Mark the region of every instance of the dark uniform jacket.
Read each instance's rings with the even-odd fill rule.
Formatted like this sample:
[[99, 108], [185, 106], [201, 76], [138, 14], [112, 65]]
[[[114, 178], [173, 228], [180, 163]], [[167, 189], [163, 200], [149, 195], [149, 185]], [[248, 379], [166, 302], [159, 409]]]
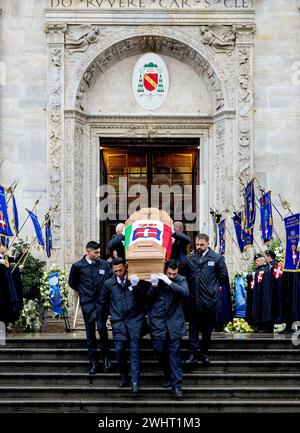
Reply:
[[172, 236], [174, 240], [173, 244], [172, 245], [171, 258], [174, 259], [178, 260], [180, 265], [184, 260], [184, 259], [187, 254], [187, 246], [191, 243], [191, 239], [189, 236], [182, 232], [174, 232]]
[[98, 260], [93, 264], [89, 264], [84, 256], [82, 259], [72, 265], [69, 277], [69, 284], [72, 289], [78, 291], [82, 312], [85, 320], [91, 321], [99, 318], [100, 308], [100, 295], [104, 282], [112, 276], [111, 268], [107, 262], [103, 260]]
[[213, 312], [217, 311], [220, 292], [220, 287], [225, 284], [228, 278], [228, 273], [224, 258], [209, 248], [207, 253], [203, 256], [196, 252], [191, 253], [185, 260], [183, 270], [189, 285], [189, 305], [192, 311], [209, 311]]
[[[8, 257], [9, 267], [7, 267], [3, 264], [0, 264], [0, 321], [7, 323], [13, 323], [19, 319], [23, 307], [23, 294], [21, 277], [19, 267], [14, 268], [16, 263], [18, 262], [19, 258]], [[14, 272], [12, 273], [13, 268]]]
[[123, 245], [124, 239], [125, 239], [123, 234], [115, 234], [108, 243], [107, 245], [110, 251], [111, 258], [112, 256], [113, 258], [113, 253], [114, 249], [117, 253], [117, 256], [120, 257], [125, 258], [125, 252], [124, 243]]
[[117, 277], [114, 275], [108, 280], [104, 284], [100, 297], [101, 310], [106, 311], [109, 309], [111, 325], [112, 325], [113, 339], [117, 341], [123, 341], [128, 339], [129, 336], [131, 340], [141, 338], [144, 326], [145, 316], [145, 294], [149, 285], [145, 281], [139, 282], [137, 286], [133, 287], [128, 279], [124, 287], [118, 283]]
[[160, 280], [157, 287], [151, 286], [147, 295], [148, 318], [151, 337], [154, 339], [164, 340], [169, 336], [171, 340], [180, 338], [186, 334], [186, 329], [184, 315], [182, 305], [182, 299], [189, 296], [187, 280], [182, 275], [177, 275], [174, 281], [169, 285]]

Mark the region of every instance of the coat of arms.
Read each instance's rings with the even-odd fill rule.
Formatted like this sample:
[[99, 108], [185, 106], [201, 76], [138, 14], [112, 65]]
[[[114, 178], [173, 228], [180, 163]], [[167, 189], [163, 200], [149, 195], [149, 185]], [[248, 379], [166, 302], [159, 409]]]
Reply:
[[151, 110], [158, 108], [165, 100], [168, 92], [169, 80], [167, 68], [162, 58], [156, 54], [152, 53], [148, 53], [140, 58], [136, 65], [133, 76], [133, 88], [135, 97], [138, 103], [144, 108]]

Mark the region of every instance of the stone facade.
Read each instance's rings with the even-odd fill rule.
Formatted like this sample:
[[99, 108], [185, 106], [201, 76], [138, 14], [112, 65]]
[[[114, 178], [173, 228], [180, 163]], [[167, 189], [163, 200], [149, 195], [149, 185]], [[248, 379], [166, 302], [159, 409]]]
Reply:
[[[58, 207], [53, 223], [54, 239], [53, 260], [67, 267], [81, 255], [86, 240], [100, 236], [96, 214], [97, 190], [99, 183], [99, 137], [198, 137], [200, 145], [200, 216], [199, 229], [211, 232], [209, 207], [228, 213], [241, 204], [241, 187], [239, 178], [246, 179], [255, 174], [265, 187], [288, 198], [294, 211], [298, 211], [300, 202], [299, 182], [300, 96], [300, 14], [298, 1], [271, 0], [196, 1], [133, 1], [129, 2], [34, 0], [2, 0], [1, 31], [1, 158], [3, 162], [0, 175], [0, 182], [7, 185], [16, 179], [20, 180], [16, 195], [20, 208], [29, 207], [42, 194], [38, 214], [42, 216], [51, 204]], [[131, 75], [136, 60], [146, 51], [153, 51], [162, 56], [167, 65], [172, 81], [167, 101], [157, 110], [150, 114], [135, 102], [131, 89]], [[228, 261], [233, 265], [234, 257], [228, 253]], [[83, 222], [83, 230], [77, 230], [79, 221]], [[122, 92], [122, 87], [127, 85], [129, 92]], [[279, 232], [284, 227], [278, 222]], [[276, 194], [273, 199], [279, 204]]]

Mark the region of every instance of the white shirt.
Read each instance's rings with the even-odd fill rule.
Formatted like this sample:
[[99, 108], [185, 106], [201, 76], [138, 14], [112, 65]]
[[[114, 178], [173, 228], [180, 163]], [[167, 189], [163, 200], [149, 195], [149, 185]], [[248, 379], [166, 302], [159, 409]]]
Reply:
[[122, 281], [124, 278], [126, 283], [127, 277], [127, 275], [125, 275], [125, 278], [124, 276], [121, 280], [121, 278], [117, 276], [117, 280], [120, 285], [122, 285]]
[[85, 258], [88, 263], [91, 264], [93, 263], [93, 260], [90, 259], [86, 256]]

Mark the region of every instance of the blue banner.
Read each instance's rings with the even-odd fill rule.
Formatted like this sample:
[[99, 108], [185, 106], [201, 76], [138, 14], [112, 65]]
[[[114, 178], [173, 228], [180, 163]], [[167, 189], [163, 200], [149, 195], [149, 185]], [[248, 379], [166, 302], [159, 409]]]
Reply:
[[296, 214], [284, 218], [285, 229], [286, 233], [286, 248], [285, 257], [284, 270], [287, 271], [300, 272], [300, 214]]
[[244, 252], [244, 233], [242, 229], [242, 212], [236, 212], [234, 216], [232, 218], [234, 224], [237, 241], [237, 242], [239, 246], [240, 252]]
[[240, 276], [236, 278], [235, 283], [235, 291], [236, 311], [236, 317], [245, 318], [246, 314], [246, 298], [245, 285], [246, 285], [245, 281], [245, 277]]
[[52, 306], [52, 309], [54, 314], [59, 316], [63, 315], [62, 302], [60, 294], [59, 276], [59, 272], [57, 272], [49, 274], [49, 294]]
[[19, 232], [19, 220], [18, 211], [14, 194], [12, 194], [13, 206], [13, 214], [14, 220], [15, 232], [17, 236]]
[[7, 206], [5, 194], [5, 190], [1, 185], [0, 188], [0, 235], [7, 237], [9, 237], [13, 236], [13, 233], [10, 227], [8, 215], [7, 210]]
[[218, 224], [219, 234], [219, 254], [224, 255], [225, 253], [225, 248], [226, 230], [226, 220], [224, 219]]
[[261, 228], [262, 238], [264, 242], [265, 243], [270, 241], [272, 237], [273, 233], [273, 224], [272, 211], [271, 192], [267, 192], [262, 195], [263, 196], [259, 199], [260, 203]]
[[255, 199], [254, 184], [254, 180], [251, 180], [247, 185], [245, 189], [244, 196], [245, 206], [245, 210], [246, 224], [245, 229], [248, 230], [254, 228], [256, 214]]
[[51, 222], [49, 217], [48, 215], [46, 216], [47, 220], [45, 227], [45, 231], [46, 247], [47, 258], [51, 257], [52, 243], [52, 239]]
[[36, 234], [37, 239], [39, 244], [40, 244], [44, 249], [45, 245], [41, 228], [40, 224], [36, 215], [31, 211], [27, 209], [27, 211], [33, 223]]
[[4, 236], [0, 236], [0, 245], [5, 246], [7, 249], [9, 246], [9, 237]]

